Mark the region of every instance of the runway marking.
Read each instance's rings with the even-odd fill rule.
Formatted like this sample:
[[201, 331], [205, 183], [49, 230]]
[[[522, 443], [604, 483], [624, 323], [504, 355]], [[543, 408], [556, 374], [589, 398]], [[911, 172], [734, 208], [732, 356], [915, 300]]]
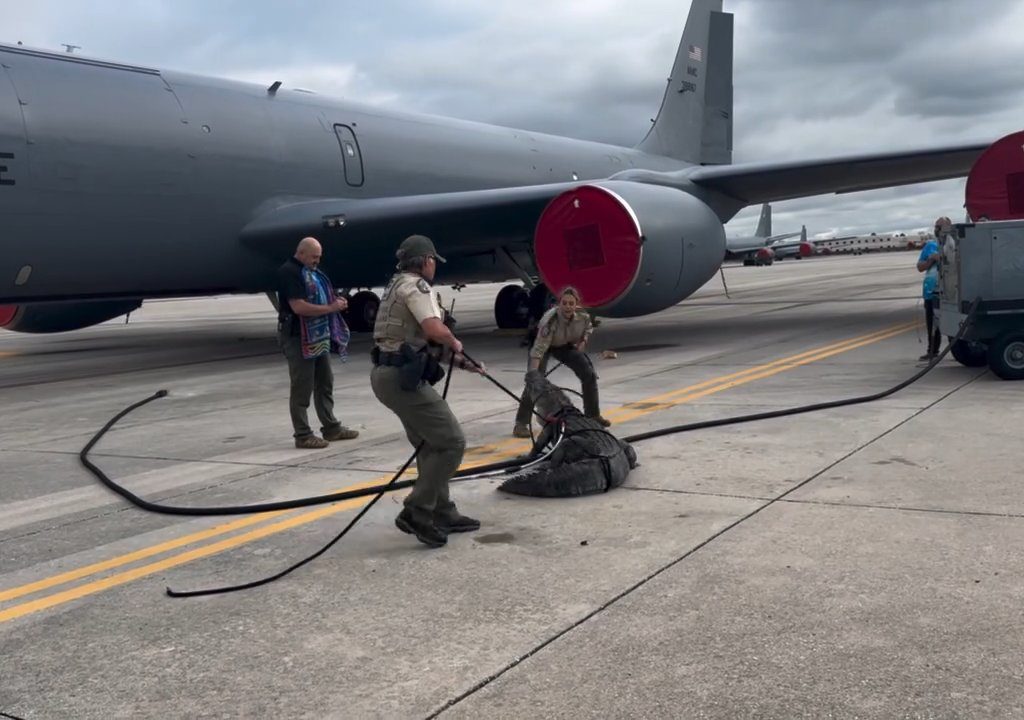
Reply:
[[[298, 515], [145, 565], [125, 571], [47, 596], [15, 605], [0, 611], [0, 623], [12, 620], [97, 593], [155, 573], [342, 512], [369, 503], [369, 498], [354, 498]], [[628, 404], [607, 412], [620, 424], [649, 413], [662, 410], [890, 338], [916, 327], [921, 323], [914, 321], [834, 343]], [[31, 583], [0, 592], [0, 602], [14, 599], [187, 545], [262, 522], [289, 511], [281, 511], [251, 516]], [[511, 458], [528, 448], [527, 440], [516, 439], [493, 444], [491, 456], [472, 463], [463, 463], [462, 468], [470, 468], [492, 461], [496, 452], [500, 457]], [[378, 478], [344, 488], [355, 489], [390, 480], [391, 475]]]

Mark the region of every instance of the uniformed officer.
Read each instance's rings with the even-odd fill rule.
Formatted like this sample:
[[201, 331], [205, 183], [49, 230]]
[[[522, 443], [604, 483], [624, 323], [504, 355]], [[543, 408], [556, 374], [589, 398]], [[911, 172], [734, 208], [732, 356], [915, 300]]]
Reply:
[[[544, 373], [550, 356], [572, 369], [582, 384], [585, 416], [596, 419], [601, 425], [608, 427], [611, 423], [600, 415], [597, 376], [589, 357], [583, 351], [593, 331], [593, 325], [589, 314], [579, 309], [581, 298], [578, 291], [571, 286], [563, 289], [559, 295], [559, 304], [545, 312], [538, 324], [537, 335], [529, 355], [529, 369], [539, 369]], [[530, 438], [529, 424], [532, 412], [532, 402], [525, 391], [519, 406], [513, 431], [515, 437]]]
[[465, 440], [459, 424], [446, 402], [432, 386], [442, 376], [440, 359], [429, 353], [428, 341], [454, 353], [456, 366], [481, 373], [486, 369], [474, 365], [461, 356], [462, 344], [445, 324], [430, 284], [435, 275], [437, 262], [445, 262], [430, 239], [420, 234], [404, 239], [397, 252], [398, 270], [384, 290], [375, 323], [371, 385], [376, 398], [398, 416], [413, 447], [424, 443], [417, 457], [418, 477], [395, 522], [398, 528], [432, 547], [444, 546], [448, 533], [474, 531], [480, 527], [479, 521], [461, 514], [450, 499], [449, 480], [462, 462]]

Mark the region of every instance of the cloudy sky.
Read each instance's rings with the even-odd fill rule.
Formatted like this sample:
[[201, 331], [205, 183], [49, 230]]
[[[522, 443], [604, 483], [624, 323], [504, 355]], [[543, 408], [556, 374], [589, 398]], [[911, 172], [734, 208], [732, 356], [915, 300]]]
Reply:
[[[141, 64], [268, 83], [278, 78], [290, 85], [377, 104], [632, 146], [642, 137], [657, 110], [689, 7], [689, 0], [518, 0], [509, 3], [472, 0], [292, 0], [286, 3], [255, 0], [0, 0], [0, 40], [60, 50], [63, 42], [81, 46], [79, 53]], [[779, 160], [992, 140], [1024, 127], [1024, 2], [1017, 0], [724, 0], [724, 9], [735, 14], [735, 64], [734, 162]], [[774, 232], [796, 230], [804, 223], [812, 235], [926, 228], [939, 213], [962, 219], [963, 179], [841, 196], [825, 195], [775, 204]], [[759, 208], [750, 207], [727, 225], [730, 235], [753, 231]]]

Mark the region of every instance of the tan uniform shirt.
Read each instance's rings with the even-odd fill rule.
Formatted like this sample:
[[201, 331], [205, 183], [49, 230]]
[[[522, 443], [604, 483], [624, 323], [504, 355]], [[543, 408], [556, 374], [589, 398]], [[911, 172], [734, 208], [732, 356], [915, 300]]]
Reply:
[[433, 317], [441, 319], [442, 314], [434, 293], [429, 283], [419, 275], [414, 273], [402, 272], [393, 276], [383, 293], [376, 318], [374, 330], [374, 340], [381, 351], [396, 352], [403, 342], [409, 343], [417, 351], [424, 346], [427, 341], [420, 324], [423, 320]]
[[577, 310], [572, 319], [567, 321], [560, 312], [558, 307], [553, 307], [544, 314], [538, 323], [538, 333], [530, 353], [531, 358], [541, 359], [550, 348], [568, 345], [575, 345], [581, 341], [589, 338], [593, 330], [593, 326], [589, 315], [582, 311]]

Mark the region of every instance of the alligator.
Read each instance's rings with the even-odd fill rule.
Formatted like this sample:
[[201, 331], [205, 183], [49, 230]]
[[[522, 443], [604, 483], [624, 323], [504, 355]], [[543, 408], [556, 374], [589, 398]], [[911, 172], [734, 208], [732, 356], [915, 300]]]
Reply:
[[631, 470], [637, 466], [637, 455], [631, 445], [617, 438], [594, 419], [584, 416], [563, 391], [553, 384], [538, 369], [526, 372], [526, 390], [534, 403], [534, 410], [546, 420], [529, 454], [521, 458], [524, 462], [535, 462], [559, 431], [562, 439], [550, 456], [529, 467], [516, 470], [497, 488], [511, 494], [545, 497], [569, 497], [605, 492], [622, 484]]

